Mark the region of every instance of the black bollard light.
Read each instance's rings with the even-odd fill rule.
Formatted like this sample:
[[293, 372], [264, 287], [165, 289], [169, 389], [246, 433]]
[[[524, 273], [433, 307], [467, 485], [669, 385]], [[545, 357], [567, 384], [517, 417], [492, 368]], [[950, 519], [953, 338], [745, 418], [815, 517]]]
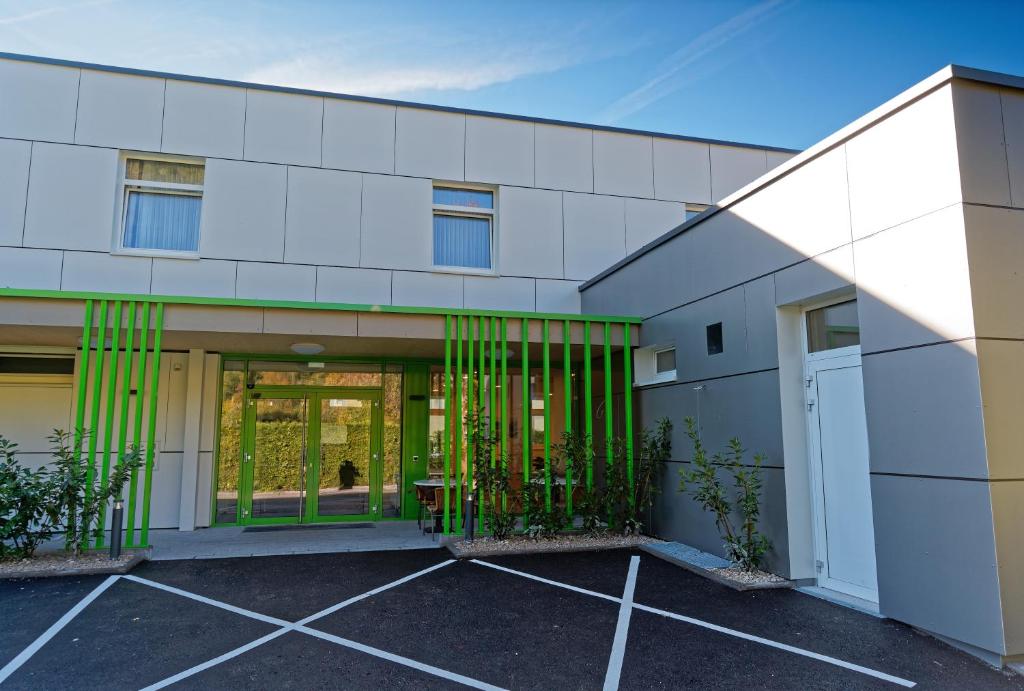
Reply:
[[473, 495], [470, 491], [467, 495], [465, 503], [465, 511], [464, 515], [465, 519], [465, 540], [468, 542], [472, 542], [474, 538], [474, 522], [475, 514], [473, 504]]
[[111, 519], [111, 532], [110, 555], [110, 560], [116, 560], [121, 556], [123, 512], [123, 499], [117, 498], [114, 503]]

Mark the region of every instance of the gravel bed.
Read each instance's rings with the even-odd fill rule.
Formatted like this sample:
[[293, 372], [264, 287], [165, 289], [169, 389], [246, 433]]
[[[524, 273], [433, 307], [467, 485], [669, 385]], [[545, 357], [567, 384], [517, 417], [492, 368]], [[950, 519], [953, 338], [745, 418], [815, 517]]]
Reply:
[[125, 552], [116, 560], [111, 560], [107, 553], [89, 553], [76, 557], [62, 553], [50, 553], [37, 555], [27, 559], [7, 560], [0, 561], [0, 578], [31, 578], [52, 576], [125, 573], [132, 567], [149, 556], [145, 553]]
[[746, 571], [739, 567], [731, 566], [730, 567], [709, 569], [710, 571], [730, 580], [751, 586], [763, 586], [777, 584], [788, 584], [787, 580], [779, 576], [760, 570]]
[[490, 556], [505, 554], [522, 554], [604, 550], [635, 547], [659, 541], [653, 538], [645, 536], [599, 535], [562, 535], [557, 537], [534, 540], [524, 536], [518, 536], [505, 540], [497, 540], [487, 537], [479, 538], [470, 543], [460, 540], [448, 542], [447, 546], [456, 557], [467, 557]]

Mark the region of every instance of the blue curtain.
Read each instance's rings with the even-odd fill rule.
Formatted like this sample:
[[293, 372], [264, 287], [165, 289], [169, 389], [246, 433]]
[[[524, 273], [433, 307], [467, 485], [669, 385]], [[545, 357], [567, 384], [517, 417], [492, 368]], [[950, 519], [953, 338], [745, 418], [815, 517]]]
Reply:
[[433, 260], [435, 265], [487, 269], [491, 268], [490, 221], [486, 219], [435, 214], [433, 218]]
[[201, 203], [201, 197], [195, 196], [129, 191], [123, 247], [161, 250], [198, 251]]

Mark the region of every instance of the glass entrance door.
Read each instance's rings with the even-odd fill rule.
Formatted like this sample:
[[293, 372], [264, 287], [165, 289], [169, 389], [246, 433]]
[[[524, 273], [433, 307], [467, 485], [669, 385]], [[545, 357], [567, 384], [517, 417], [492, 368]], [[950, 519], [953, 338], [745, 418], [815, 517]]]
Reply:
[[380, 518], [380, 483], [381, 477], [379, 443], [379, 394], [375, 392], [340, 391], [317, 394], [313, 397], [311, 411], [314, 418], [312, 428], [315, 440], [316, 470], [311, 477], [311, 513], [316, 520], [356, 516]]
[[242, 478], [241, 523], [292, 523], [355, 519], [376, 519], [381, 517], [382, 475], [380, 446], [381, 424], [379, 392], [354, 389], [257, 390], [250, 392], [246, 418], [245, 450]]

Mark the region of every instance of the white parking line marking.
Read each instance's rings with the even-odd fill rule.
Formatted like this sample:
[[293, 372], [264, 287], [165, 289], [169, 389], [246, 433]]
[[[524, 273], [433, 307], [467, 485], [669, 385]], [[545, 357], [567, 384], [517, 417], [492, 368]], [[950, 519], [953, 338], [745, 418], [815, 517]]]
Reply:
[[[688, 623], [724, 634], [762, 644], [792, 653], [844, 668], [909, 688], [917, 686], [915, 682], [836, 658], [721, 626], [705, 621], [644, 605], [633, 603], [632, 608]], [[475, 559], [471, 562], [564, 589], [619, 603], [623, 599], [537, 576], [524, 572]]]
[[338, 603], [294, 623], [271, 617], [146, 579], [130, 576], [125, 576], [131, 580], [246, 616], [277, 625], [281, 628], [260, 638], [144, 688], [143, 691], [156, 691], [234, 658], [292, 631], [296, 631], [384, 659], [475, 688], [501, 691], [498, 687], [449, 671], [307, 627], [308, 623], [329, 615], [343, 608], [446, 566], [453, 564], [456, 560], [447, 560]]
[[60, 618], [32, 643], [0, 670], [0, 683], [2, 683], [19, 668], [92, 602], [118, 580], [120, 576], [114, 575], [109, 577]]
[[626, 582], [619, 611], [618, 619], [604, 684], [604, 691], [617, 691], [619, 684], [631, 616], [637, 574], [640, 558], [636, 556], [631, 556]]
[[504, 691], [502, 688], [455, 673], [375, 648], [330, 634], [303, 626], [296, 626], [297, 630], [312, 636], [377, 657], [422, 671], [429, 674], [460, 683], [471, 687], [488, 691]]

